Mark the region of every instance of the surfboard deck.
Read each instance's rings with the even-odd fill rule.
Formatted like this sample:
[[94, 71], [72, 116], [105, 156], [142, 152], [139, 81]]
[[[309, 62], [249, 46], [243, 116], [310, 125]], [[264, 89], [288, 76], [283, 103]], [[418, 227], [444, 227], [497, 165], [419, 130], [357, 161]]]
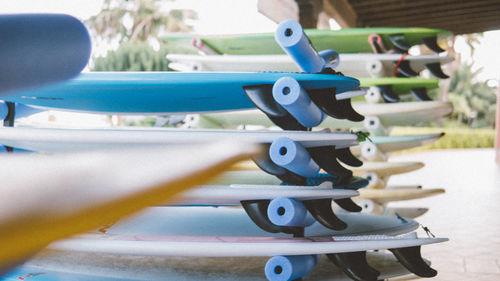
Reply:
[[323, 131], [312, 132], [298, 131], [275, 131], [269, 130], [253, 131], [231, 130], [185, 130], [162, 128], [143, 128], [107, 129], [66, 129], [22, 127], [2, 127], [0, 131], [0, 143], [7, 146], [40, 152], [61, 152], [113, 149], [117, 148], [168, 145], [200, 144], [221, 141], [230, 139], [239, 142], [264, 143], [269, 144], [280, 137], [286, 137], [298, 142], [305, 147], [310, 147], [334, 145], [339, 149], [357, 144], [357, 136], [352, 133]]
[[[405, 126], [422, 122], [428, 122], [450, 114], [453, 108], [450, 102], [431, 101], [425, 102], [408, 102], [377, 104], [370, 104], [358, 102], [353, 102], [353, 108], [358, 112], [366, 117], [375, 116], [379, 118], [383, 126], [387, 127], [394, 126]], [[193, 115], [187, 116], [185, 126], [191, 128], [234, 128], [241, 125], [257, 125], [267, 127], [274, 126], [262, 112], [255, 110], [244, 110], [246, 111], [218, 113], [203, 114], [199, 116]], [[354, 122], [345, 120], [341, 120], [327, 117], [318, 127], [323, 128], [364, 128], [364, 122]]]
[[351, 190], [333, 189], [331, 182], [326, 182], [318, 186], [301, 186], [279, 185], [240, 185], [236, 184], [230, 185], [207, 185], [198, 187], [182, 193], [167, 203], [170, 206], [174, 205], [185, 206], [241, 206], [241, 201], [252, 200], [271, 200], [280, 197], [286, 197], [301, 201], [305, 200], [326, 199], [324, 198], [339, 199], [348, 198], [359, 195], [359, 191]]
[[[129, 219], [119, 221], [110, 226], [99, 229], [96, 233], [104, 232], [108, 234], [127, 235], [141, 234], [151, 236], [230, 236], [275, 237], [291, 237], [291, 234], [279, 233], [269, 233], [258, 227], [248, 216], [242, 208], [226, 207], [151, 207]], [[398, 235], [410, 232], [418, 228], [419, 224], [412, 220], [403, 221], [395, 217], [379, 216], [344, 212], [338, 213], [338, 217], [349, 225], [343, 230], [334, 230], [327, 228], [316, 222], [305, 228], [305, 237], [341, 236], [348, 235], [368, 235], [372, 234], [389, 235]]]
[[[300, 70], [289, 56], [285, 55], [205, 55], [183, 54], [169, 54], [165, 57], [170, 61], [169, 67], [178, 71], [219, 71], [238, 72], [277, 71], [296, 72]], [[419, 73], [425, 69], [427, 64], [435, 64], [442, 65], [453, 61], [452, 57], [441, 56], [437, 55], [402, 56], [401, 54], [352, 54], [344, 53], [339, 55], [340, 64], [334, 69], [347, 76], [368, 78], [392, 77], [396, 70], [394, 64], [400, 61], [408, 62], [410, 69], [417, 73]]]
[[[216, 185], [232, 185], [236, 184], [251, 185], [278, 185], [282, 184], [282, 181], [276, 177], [266, 173], [260, 170], [246, 170], [242, 171], [229, 171], [223, 174], [209, 184]], [[350, 182], [345, 185], [336, 185], [332, 188], [341, 189], [352, 189], [356, 190], [364, 187], [367, 185], [368, 181], [362, 178], [356, 177]], [[308, 186], [316, 186], [325, 181], [321, 176], [325, 174], [318, 174], [319, 177], [308, 178], [306, 182]]]
[[[392, 34], [403, 34], [405, 43], [411, 45], [421, 44], [423, 38], [449, 35], [449, 32], [444, 30], [424, 28], [394, 28], [377, 27], [373, 28], [346, 28], [339, 30], [330, 30], [308, 29], [304, 30], [314, 47], [318, 50], [333, 49], [340, 53], [369, 53], [373, 52], [371, 45], [369, 44], [368, 37], [373, 34], [381, 35], [381, 39], [385, 47], [389, 49], [395, 48], [388, 36]], [[184, 47], [193, 37], [200, 38], [204, 44], [217, 53], [222, 54], [232, 54], [236, 55], [251, 54], [282, 54], [284, 53], [274, 39], [274, 34], [270, 33], [262, 33], [260, 34], [220, 35], [206, 36], [194, 36], [192, 35], [164, 37], [162, 41], [166, 44], [179, 44]]]
[[403, 248], [445, 242], [446, 238], [407, 238], [378, 235], [352, 237], [320, 238], [288, 238], [266, 237], [196, 236], [156, 236], [134, 235], [89, 234], [85, 234], [76, 237], [58, 241], [49, 245], [49, 249], [94, 253], [121, 254], [151, 256], [211, 257], [232, 257], [294, 255], [310, 255], [354, 252], [370, 250]]
[[[34, 276], [26, 280], [42, 281], [65, 281], [69, 280], [82, 281], [105, 280], [105, 281], [126, 280], [132, 276], [136, 279], [143, 280], [180, 280], [185, 281], [202, 279], [212, 281], [229, 281], [235, 280], [250, 281], [265, 280], [263, 269], [267, 259], [260, 257], [220, 258], [195, 258], [128, 256], [120, 255], [103, 255], [83, 253], [73, 253], [45, 250], [33, 259], [27, 262], [27, 266], [22, 267], [7, 276], [6, 280], [18, 281], [18, 277], [26, 276], [28, 274]], [[392, 254], [380, 252], [367, 252], [367, 259], [370, 265], [381, 272], [380, 278], [384, 279], [403, 275], [409, 273], [395, 258]], [[350, 281], [351, 279], [344, 275], [338, 267], [332, 265], [324, 255], [311, 274], [304, 276], [302, 280], [327, 280]], [[111, 279], [95, 279], [96, 274], [101, 278], [107, 277]], [[43, 275], [34, 275], [43, 271]]]
[[15, 102], [37, 106], [84, 112], [132, 114], [149, 114], [188, 113], [239, 110], [255, 108], [254, 104], [245, 92], [244, 87], [267, 85], [273, 85], [280, 77], [291, 77], [297, 80], [306, 91], [315, 89], [336, 88], [337, 94], [357, 88], [360, 84], [356, 79], [339, 75], [325, 74], [287, 73], [270, 72], [266, 73], [195, 73], [161, 72], [94, 72], [81, 74], [72, 80], [51, 85], [32, 91], [22, 91], [5, 97], [6, 101]]
[[2, 234], [0, 258], [0, 267], [14, 265], [44, 247], [52, 241], [94, 228], [106, 222], [116, 220], [152, 204], [162, 203], [177, 193], [189, 187], [201, 184], [219, 174], [236, 162], [248, 158], [256, 153], [257, 149], [251, 145], [224, 143], [226, 144], [169, 149], [164, 148], [127, 150], [61, 155], [4, 155], [0, 160], [2, 164], [3, 192], [0, 207], [0, 230]]

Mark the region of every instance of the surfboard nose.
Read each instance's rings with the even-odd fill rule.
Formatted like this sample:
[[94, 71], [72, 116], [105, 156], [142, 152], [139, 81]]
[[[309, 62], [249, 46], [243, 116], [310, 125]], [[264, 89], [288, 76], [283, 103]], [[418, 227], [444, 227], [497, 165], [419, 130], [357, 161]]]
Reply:
[[77, 19], [69, 15], [57, 14], [17, 14], [13, 15], [0, 15], [0, 61], [3, 61], [0, 65], [0, 93], [6, 93], [21, 89], [29, 88], [72, 78], [78, 74], [86, 65], [90, 56], [91, 44], [88, 32], [84, 25]]

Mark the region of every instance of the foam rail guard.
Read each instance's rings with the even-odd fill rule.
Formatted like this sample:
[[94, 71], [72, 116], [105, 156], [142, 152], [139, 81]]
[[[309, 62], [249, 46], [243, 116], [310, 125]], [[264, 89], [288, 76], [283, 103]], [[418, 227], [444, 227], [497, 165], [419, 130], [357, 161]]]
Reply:
[[325, 67], [325, 63], [323, 59], [314, 48], [305, 34], [301, 25], [296, 20], [286, 20], [279, 24], [275, 34], [275, 39], [277, 42], [283, 49], [294, 61], [302, 71], [313, 73], [321, 72]]
[[265, 274], [268, 280], [273, 281], [277, 281], [294, 280], [305, 276], [312, 272], [318, 261], [318, 255], [302, 255], [300, 256], [276, 256], [269, 259], [265, 266]]
[[284, 108], [304, 126], [310, 128], [318, 125], [325, 119], [325, 115], [312, 101], [307, 93], [293, 77], [282, 77], [275, 82], [272, 89], [273, 97], [277, 103], [284, 107]]
[[374, 78], [382, 77], [384, 73], [384, 67], [382, 62], [377, 60], [374, 60], [366, 64], [366, 68], [371, 77], [376, 77]]
[[365, 119], [363, 122], [364, 128], [369, 131], [372, 135], [378, 136], [383, 135], [383, 136], [387, 135], [387, 131], [378, 117], [374, 116], [368, 116], [370, 117], [365, 117]]
[[325, 50], [318, 52], [319, 56], [322, 58], [325, 63], [325, 67], [330, 67], [328, 68], [335, 69], [340, 63], [340, 58], [338, 52], [334, 51], [336, 50], [326, 49], [328, 50]]
[[369, 87], [365, 96], [365, 98], [366, 102], [371, 104], [376, 103], [382, 103], [384, 100], [381, 92], [379, 88], [377, 87]]
[[314, 223], [315, 221], [311, 215], [310, 216], [306, 208], [302, 202], [290, 198], [284, 197], [279, 197], [272, 200], [268, 206], [267, 214], [271, 222], [279, 226], [288, 226], [303, 227], [308, 226]]
[[276, 164], [304, 177], [311, 177], [315, 176], [319, 172], [320, 168], [312, 159], [308, 152], [301, 144], [294, 141], [285, 137], [274, 140], [269, 149], [269, 154], [272, 161]]
[[386, 161], [387, 157], [380, 151], [376, 144], [368, 142], [364, 142], [361, 146], [361, 156], [365, 159], [372, 161]]

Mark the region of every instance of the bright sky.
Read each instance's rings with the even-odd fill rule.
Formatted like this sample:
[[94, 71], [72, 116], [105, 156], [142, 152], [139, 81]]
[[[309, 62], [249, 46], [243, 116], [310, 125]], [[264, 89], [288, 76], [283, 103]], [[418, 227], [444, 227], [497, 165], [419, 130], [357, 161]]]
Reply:
[[[212, 0], [208, 1], [192, 0], [180, 0], [172, 2], [165, 1], [165, 6], [173, 8], [185, 8], [195, 10], [198, 14], [199, 20], [191, 22], [196, 33], [209, 33], [213, 34], [230, 33], [267, 32], [273, 32], [276, 26], [276, 24], [257, 12], [257, 0]], [[0, 6], [3, 13], [36, 12], [49, 12], [66, 13], [71, 14], [81, 19], [86, 19], [91, 16], [97, 14], [104, 0], [0, 0]], [[474, 59], [476, 67], [483, 67], [483, 71], [480, 77], [483, 80], [500, 78], [500, 55], [498, 54], [500, 43], [500, 31], [485, 32], [483, 38], [479, 47], [477, 47]], [[459, 39], [456, 44], [457, 51], [461, 53], [464, 59], [470, 59], [470, 51], [463, 41]]]

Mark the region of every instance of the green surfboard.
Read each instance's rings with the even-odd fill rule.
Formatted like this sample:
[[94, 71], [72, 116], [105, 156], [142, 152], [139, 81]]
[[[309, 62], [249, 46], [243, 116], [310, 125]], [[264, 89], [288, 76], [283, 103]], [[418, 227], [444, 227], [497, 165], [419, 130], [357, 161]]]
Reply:
[[[314, 47], [318, 50], [333, 49], [340, 53], [371, 53], [373, 50], [369, 40], [370, 35], [375, 34], [379, 35], [384, 46], [387, 50], [396, 49], [405, 51], [413, 45], [424, 44], [436, 52], [442, 51], [437, 44], [437, 38], [449, 36], [451, 33], [445, 30], [428, 28], [423, 28], [380, 27], [376, 28], [347, 28], [339, 30], [330, 30], [306, 29], [305, 32], [310, 39]], [[259, 34], [220, 35], [202, 36], [190, 35], [163, 37], [164, 43], [179, 46], [185, 46], [190, 43], [193, 37], [201, 39], [204, 44], [218, 54], [230, 54], [237, 55], [250, 54], [254, 55], [261, 54], [283, 54], [284, 52], [275, 41], [273, 33], [263, 33]]]

